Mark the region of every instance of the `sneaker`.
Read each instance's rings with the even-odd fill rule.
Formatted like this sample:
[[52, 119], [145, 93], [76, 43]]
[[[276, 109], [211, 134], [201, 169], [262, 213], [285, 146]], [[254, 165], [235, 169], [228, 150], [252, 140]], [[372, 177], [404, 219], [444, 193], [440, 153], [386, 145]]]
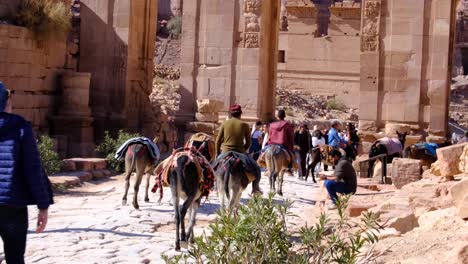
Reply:
[[328, 210], [333, 210], [337, 209], [337, 206], [333, 203], [328, 206]]

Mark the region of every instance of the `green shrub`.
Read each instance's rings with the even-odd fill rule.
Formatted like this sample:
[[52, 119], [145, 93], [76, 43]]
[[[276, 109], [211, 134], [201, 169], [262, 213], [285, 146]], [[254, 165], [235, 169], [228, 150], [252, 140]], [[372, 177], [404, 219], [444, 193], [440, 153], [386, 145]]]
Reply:
[[122, 130], [119, 130], [117, 138], [113, 138], [110, 134], [109, 131], [105, 131], [105, 135], [103, 141], [97, 146], [96, 151], [102, 155], [108, 160], [108, 164], [110, 168], [117, 172], [123, 172], [124, 168], [124, 160], [119, 161], [114, 159], [114, 155], [119, 147], [128, 140], [132, 138], [139, 137], [139, 135], [135, 134], [127, 133]]
[[337, 99], [335, 98], [334, 98], [327, 101], [327, 108], [332, 110], [336, 110], [343, 111], [346, 109], [346, 105]]
[[246, 205], [240, 207], [238, 217], [234, 217], [228, 212], [220, 212], [216, 221], [208, 227], [211, 235], [204, 235], [196, 238], [194, 243], [186, 255], [178, 255], [171, 257], [162, 254], [163, 259], [169, 264], [174, 263], [218, 263], [222, 264], [253, 263], [292, 263], [296, 264], [317, 263], [343, 263], [350, 264], [373, 260], [372, 255], [361, 253], [363, 247], [378, 242], [375, 234], [381, 227], [377, 225], [376, 218], [373, 214], [366, 214], [360, 221], [355, 223], [344, 214], [349, 200], [349, 196], [345, 197], [338, 204], [338, 220], [333, 220], [324, 213], [320, 216], [319, 222], [313, 227], [302, 228], [299, 233], [299, 240], [297, 244], [292, 242], [294, 236], [286, 229], [286, 216], [292, 217], [289, 211], [291, 204], [288, 200], [283, 204], [275, 203], [271, 194], [267, 199], [260, 197], [255, 197]]
[[22, 0], [18, 11], [13, 18], [16, 24], [29, 28], [36, 36], [37, 38], [46, 39], [54, 37], [64, 37], [71, 30], [71, 19], [72, 15], [69, 1], [57, 0]]
[[180, 37], [182, 33], [182, 17], [180, 16], [175, 16], [168, 21], [167, 28], [170, 34], [171, 38], [175, 38], [176, 39], [180, 38]]
[[38, 142], [38, 148], [42, 162], [42, 164], [47, 175], [50, 175], [59, 172], [61, 167], [62, 162], [58, 154], [55, 150], [55, 144], [53, 140], [49, 137], [44, 135], [39, 138]]

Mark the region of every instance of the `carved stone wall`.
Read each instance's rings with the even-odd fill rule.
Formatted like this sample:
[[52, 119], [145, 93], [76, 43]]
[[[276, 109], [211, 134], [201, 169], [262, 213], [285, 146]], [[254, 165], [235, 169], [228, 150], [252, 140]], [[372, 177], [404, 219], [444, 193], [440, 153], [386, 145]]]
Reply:
[[[266, 101], [274, 100], [271, 94], [267, 94], [268, 90], [260, 87], [274, 87], [271, 83], [276, 81], [274, 77], [261, 77], [265, 75], [275, 73], [276, 63], [277, 54], [274, 52], [278, 37], [270, 37], [278, 31], [280, 4], [279, 0], [265, 2], [260, 0], [201, 0], [188, 3], [184, 1], [183, 18], [181, 84], [182, 97], [181, 102], [181, 108], [177, 118], [180, 125], [185, 125], [187, 120], [194, 120], [194, 114], [197, 110], [194, 102], [198, 99], [213, 99], [223, 102], [224, 107], [220, 114], [220, 119], [224, 119], [231, 104], [238, 103], [243, 106], [245, 118], [255, 120], [265, 111], [261, 109], [272, 108]], [[275, 23], [275, 30], [270, 29], [271, 23]], [[262, 50], [262, 43], [269, 45]], [[263, 10], [275, 10], [269, 13]], [[262, 56], [262, 51], [267, 52]]]
[[278, 63], [278, 88], [288, 90], [302, 90], [307, 93], [328, 96], [334, 96], [350, 108], [359, 108], [360, 58], [361, 9], [359, 3], [353, 6], [351, 2], [338, 3], [330, 8], [331, 14], [327, 38], [316, 37], [317, 25], [317, 10], [311, 1], [296, 2], [288, 0], [285, 7], [288, 15], [288, 31], [279, 33], [279, 49], [285, 60]]
[[448, 79], [451, 35], [452, 19], [455, 14], [453, 1], [407, 1], [403, 2], [388, 0], [364, 0], [362, 14], [361, 58], [360, 123], [362, 131], [367, 128], [376, 129], [381, 129], [401, 124], [408, 124], [414, 132], [421, 133], [424, 129], [430, 133], [442, 135], [446, 132], [449, 83]]

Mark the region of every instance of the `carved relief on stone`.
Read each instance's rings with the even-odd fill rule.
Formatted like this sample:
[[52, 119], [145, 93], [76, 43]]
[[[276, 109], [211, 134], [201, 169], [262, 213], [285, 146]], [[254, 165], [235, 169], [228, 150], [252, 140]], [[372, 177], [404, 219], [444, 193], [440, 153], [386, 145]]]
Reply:
[[364, 52], [370, 52], [377, 51], [377, 48], [378, 40], [377, 36], [363, 36], [361, 39], [361, 50]]
[[259, 13], [261, 6], [261, 0], [244, 0], [244, 13], [255, 13], [255, 14]]
[[246, 23], [246, 32], [260, 32], [260, 27], [258, 22], [258, 18], [254, 15], [249, 18], [246, 17], [246, 20], [248, 20], [248, 23]]
[[259, 33], [245, 33], [244, 42], [245, 40], [245, 48], [258, 48], [259, 46]]
[[374, 1], [366, 1], [365, 4], [364, 9], [364, 13], [365, 17], [369, 19], [373, 19], [378, 17], [380, 13], [380, 2]]
[[373, 52], [377, 51], [379, 42], [380, 6], [380, 1], [376, 1], [366, 0], [364, 3], [362, 24], [361, 33], [361, 52]]
[[369, 36], [376, 36], [378, 33], [378, 31], [376, 23], [370, 23], [366, 25], [365, 25], [362, 30], [362, 35]]

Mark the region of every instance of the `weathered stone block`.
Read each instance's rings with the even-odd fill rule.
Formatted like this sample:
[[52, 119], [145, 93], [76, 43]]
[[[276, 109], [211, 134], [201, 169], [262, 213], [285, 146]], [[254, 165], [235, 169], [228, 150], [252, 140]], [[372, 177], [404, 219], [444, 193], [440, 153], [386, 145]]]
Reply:
[[421, 173], [421, 161], [412, 159], [402, 159], [398, 158], [393, 160], [392, 165], [392, 181], [396, 188], [401, 189], [405, 185], [411, 182], [417, 181], [422, 178]]
[[[385, 125], [385, 134], [390, 135], [395, 135], [398, 130], [399, 133], [403, 133], [405, 132], [410, 133], [411, 129], [411, 127], [410, 126], [406, 124], [401, 124], [389, 123]], [[396, 110], [395, 108], [394, 110]]]
[[219, 114], [217, 113], [198, 113], [198, 111], [195, 115], [197, 121], [204, 122], [218, 122], [219, 118]]
[[72, 171], [76, 171], [76, 167], [75, 162], [74, 162], [71, 160], [63, 160], [62, 163], [61, 170], [67, 172]]
[[452, 197], [453, 203], [457, 206], [459, 215], [462, 219], [468, 218], [468, 178], [466, 178], [455, 184], [450, 188], [450, 192]]
[[371, 208], [377, 205], [375, 204], [367, 203], [351, 202], [348, 207], [347, 210], [347, 214], [351, 217], [355, 217], [359, 216], [364, 212], [366, 212]]
[[467, 144], [464, 148], [462, 153], [460, 157], [459, 168], [459, 170], [463, 173], [467, 174], [468, 176], [468, 146]]
[[464, 144], [459, 144], [442, 148], [438, 148], [436, 151], [437, 152], [438, 162], [440, 169], [441, 176], [446, 177], [451, 177], [462, 172], [459, 169], [460, 157], [462, 154], [465, 147], [468, 146], [468, 143], [462, 143]]
[[224, 104], [222, 101], [210, 99], [200, 99], [202, 100], [197, 100], [197, 105], [199, 114], [200, 113], [216, 113], [223, 110]]
[[213, 134], [216, 129], [217, 129], [218, 125], [214, 123], [200, 122], [191, 122], [187, 124], [187, 130], [193, 132], [201, 132], [209, 134]]

